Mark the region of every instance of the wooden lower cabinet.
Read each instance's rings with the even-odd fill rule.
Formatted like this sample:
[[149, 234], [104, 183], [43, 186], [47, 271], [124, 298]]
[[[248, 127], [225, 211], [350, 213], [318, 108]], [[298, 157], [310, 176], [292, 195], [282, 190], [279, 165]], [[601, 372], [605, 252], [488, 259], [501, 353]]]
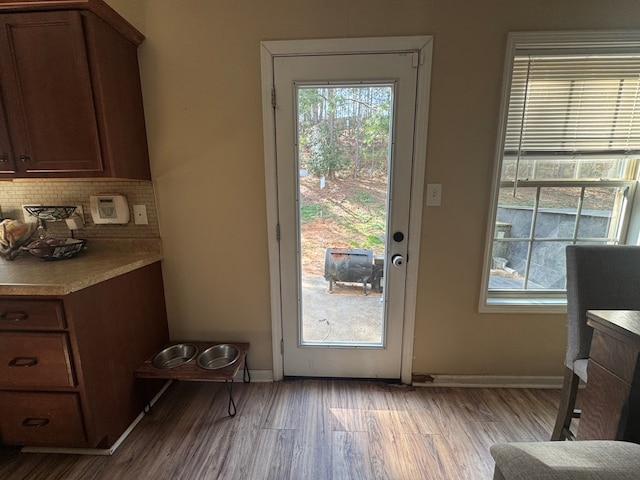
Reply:
[[40, 446], [63, 445], [83, 445], [86, 441], [84, 426], [78, 393], [7, 392], [0, 392], [0, 408], [2, 412], [2, 433], [3, 441], [8, 444]]
[[145, 403], [161, 388], [162, 382], [148, 383], [134, 378], [134, 371], [169, 340], [161, 268], [158, 262], [61, 297], [0, 297], [0, 443], [10, 445], [99, 448], [110, 448], [143, 410]]
[[49, 387], [74, 387], [76, 383], [74, 377], [71, 364], [68, 336], [67, 332], [36, 333], [7, 332], [0, 334], [0, 385], [10, 388]]

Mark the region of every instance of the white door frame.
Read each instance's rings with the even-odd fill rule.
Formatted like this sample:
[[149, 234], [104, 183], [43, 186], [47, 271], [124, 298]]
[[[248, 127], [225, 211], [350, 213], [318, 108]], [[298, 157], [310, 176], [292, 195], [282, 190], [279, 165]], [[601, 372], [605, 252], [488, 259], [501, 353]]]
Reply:
[[273, 58], [279, 56], [293, 56], [326, 54], [415, 52], [418, 64], [418, 77], [414, 139], [413, 168], [407, 251], [405, 301], [402, 344], [401, 383], [410, 384], [412, 380], [413, 339], [415, 326], [415, 313], [421, 232], [424, 180], [426, 167], [427, 133], [433, 40], [433, 36], [415, 36], [413, 37], [363, 38], [317, 40], [268, 41], [261, 42], [262, 97], [267, 219], [270, 274], [273, 366], [273, 378], [277, 381], [283, 379], [281, 298], [280, 283], [280, 257], [277, 238], [278, 218], [277, 204], [278, 200], [275, 131], [275, 112], [272, 103], [272, 88], [274, 81]]

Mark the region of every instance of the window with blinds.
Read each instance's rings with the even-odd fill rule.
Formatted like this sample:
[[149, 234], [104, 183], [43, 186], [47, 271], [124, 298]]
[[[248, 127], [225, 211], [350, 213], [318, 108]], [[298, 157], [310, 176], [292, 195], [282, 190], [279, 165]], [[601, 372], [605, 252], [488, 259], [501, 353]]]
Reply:
[[503, 99], [502, 132], [497, 159], [497, 179], [489, 229], [483, 298], [485, 305], [552, 304], [565, 302], [565, 246], [576, 243], [609, 244], [625, 243], [637, 181], [640, 152], [640, 43], [596, 41], [598, 37], [579, 40], [571, 39], [565, 34], [555, 45], [547, 38], [536, 45], [536, 34], [519, 34], [527, 40], [518, 45], [518, 33], [510, 37], [510, 55]]
[[[624, 178], [623, 162], [602, 162], [603, 158], [615, 160], [640, 153], [640, 55], [598, 54], [590, 55], [544, 54], [518, 55], [514, 58], [504, 147], [503, 178], [513, 180], [543, 178], [581, 178]], [[585, 160], [592, 168], [583, 170], [575, 169], [580, 163], [574, 160]], [[565, 168], [558, 168], [559, 162], [566, 162]], [[593, 165], [593, 159], [597, 159], [597, 165]]]

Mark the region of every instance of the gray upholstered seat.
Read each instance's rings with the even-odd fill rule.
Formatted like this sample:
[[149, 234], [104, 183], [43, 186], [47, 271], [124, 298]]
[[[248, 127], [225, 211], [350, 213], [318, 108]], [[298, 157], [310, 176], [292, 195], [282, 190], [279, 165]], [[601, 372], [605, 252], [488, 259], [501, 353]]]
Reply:
[[494, 476], [494, 480], [635, 480], [640, 479], [640, 445], [626, 442], [610, 441], [579, 441], [571, 442], [502, 443], [493, 445], [490, 450], [496, 464]]
[[574, 437], [569, 428], [573, 417], [579, 381], [587, 382], [587, 368], [589, 352], [592, 336], [592, 329], [586, 325], [586, 310], [608, 310], [612, 309], [631, 310], [640, 310], [640, 246], [588, 245], [570, 245], [566, 249], [567, 307], [567, 346], [565, 362], [565, 371], [562, 396], [551, 440], [562, 440]]

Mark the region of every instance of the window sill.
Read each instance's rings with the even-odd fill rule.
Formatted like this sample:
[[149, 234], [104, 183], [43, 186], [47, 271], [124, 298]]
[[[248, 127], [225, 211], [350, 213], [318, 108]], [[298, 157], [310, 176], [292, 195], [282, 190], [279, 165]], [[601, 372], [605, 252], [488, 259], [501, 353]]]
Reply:
[[488, 298], [481, 301], [479, 308], [479, 313], [506, 313], [565, 314], [567, 309], [565, 298], [545, 298], [541, 297], [537, 298]]

